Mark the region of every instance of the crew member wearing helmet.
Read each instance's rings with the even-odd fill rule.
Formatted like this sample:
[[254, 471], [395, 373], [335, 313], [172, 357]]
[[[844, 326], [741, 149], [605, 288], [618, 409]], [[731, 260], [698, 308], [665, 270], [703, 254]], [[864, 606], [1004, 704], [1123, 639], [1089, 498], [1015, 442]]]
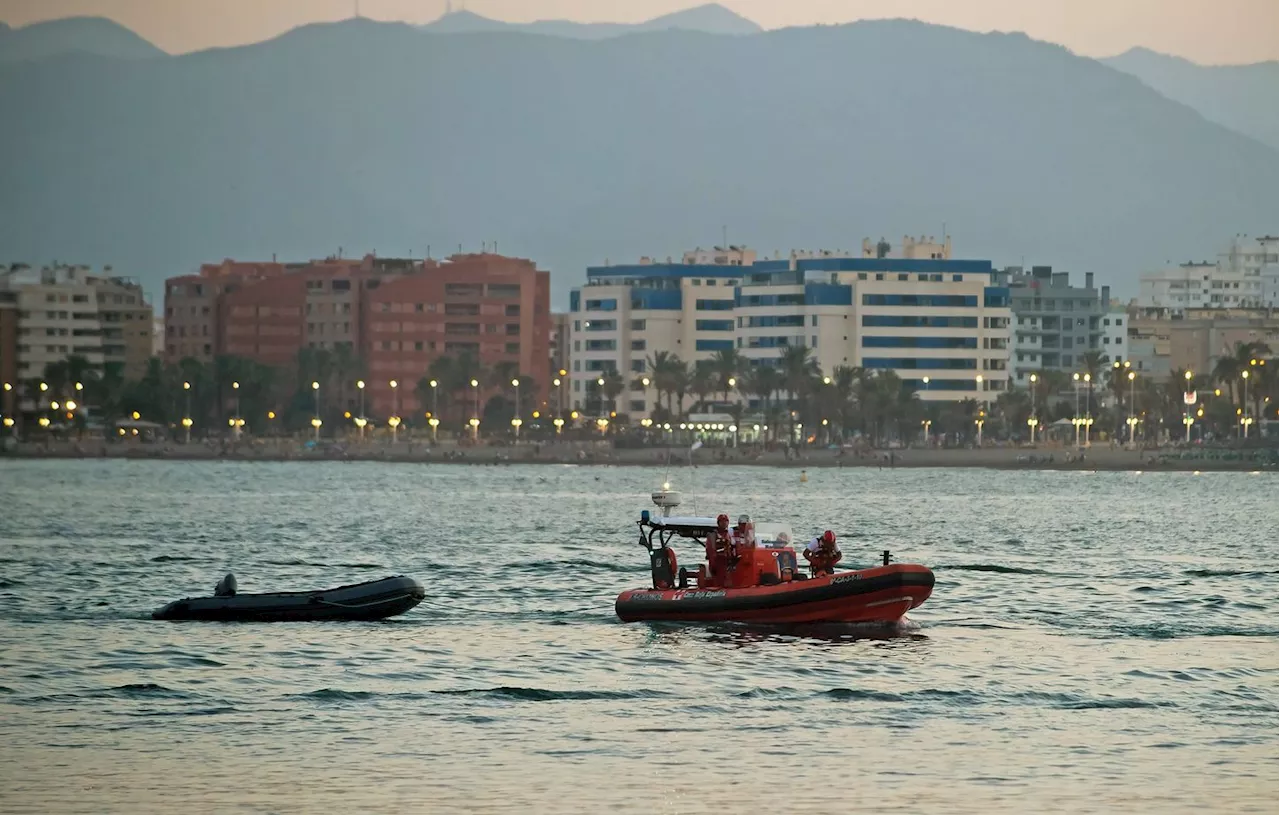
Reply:
[[822, 535], [812, 539], [804, 550], [803, 555], [810, 564], [813, 575], [833, 574], [835, 565], [841, 560], [842, 554], [836, 544], [835, 534], [830, 530], [826, 530]]
[[733, 552], [735, 556], [741, 556], [746, 550], [753, 549], [756, 545], [754, 528], [749, 515], [743, 514], [738, 517], [737, 522], [732, 534], [733, 540]]
[[711, 585], [722, 585], [732, 546], [732, 538], [729, 526], [729, 516], [722, 513], [717, 518], [717, 527], [708, 537], [706, 541], [706, 556], [708, 563], [708, 569]]

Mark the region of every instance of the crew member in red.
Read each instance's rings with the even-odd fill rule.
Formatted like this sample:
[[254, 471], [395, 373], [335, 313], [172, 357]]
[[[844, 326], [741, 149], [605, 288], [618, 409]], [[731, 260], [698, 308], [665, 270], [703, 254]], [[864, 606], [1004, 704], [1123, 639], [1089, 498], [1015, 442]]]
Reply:
[[802, 553], [810, 564], [813, 575], [833, 574], [835, 565], [842, 559], [842, 554], [836, 544], [836, 538], [832, 530], [826, 530], [822, 535], [811, 540]]
[[738, 517], [736, 525], [732, 532], [733, 546], [733, 556], [740, 557], [749, 550], [754, 548], [756, 544], [754, 529], [749, 515], [743, 514]]
[[709, 581], [710, 585], [723, 585], [725, 575], [732, 546], [732, 539], [729, 527], [729, 519], [727, 515], [722, 513], [717, 518], [717, 528], [708, 537], [706, 541], [706, 556], [708, 563]]

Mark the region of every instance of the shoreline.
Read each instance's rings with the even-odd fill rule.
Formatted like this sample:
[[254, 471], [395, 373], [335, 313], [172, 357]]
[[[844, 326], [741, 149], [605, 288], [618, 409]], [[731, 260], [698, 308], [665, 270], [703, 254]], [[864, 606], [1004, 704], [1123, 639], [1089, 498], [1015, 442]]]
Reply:
[[[682, 468], [691, 466], [688, 448], [657, 448], [619, 449], [573, 444], [454, 448], [404, 444], [394, 449], [382, 445], [341, 449], [306, 450], [294, 445], [216, 447], [197, 442], [190, 445], [77, 443], [24, 444], [0, 453], [0, 460], [81, 459], [265, 462], [324, 462], [343, 461], [484, 466], [522, 464], [597, 466], [640, 466]], [[751, 466], [799, 470], [854, 468], [971, 468], [1004, 470], [1226, 472], [1277, 471], [1274, 455], [1268, 460], [1259, 448], [1240, 450], [1196, 450], [1201, 456], [1181, 458], [1182, 450], [1128, 450], [1099, 445], [1085, 450], [1083, 458], [1075, 458], [1072, 450], [1059, 447], [958, 449], [912, 448], [857, 453], [814, 449], [789, 457], [782, 451], [759, 453], [728, 449], [702, 448], [691, 457], [694, 466]]]

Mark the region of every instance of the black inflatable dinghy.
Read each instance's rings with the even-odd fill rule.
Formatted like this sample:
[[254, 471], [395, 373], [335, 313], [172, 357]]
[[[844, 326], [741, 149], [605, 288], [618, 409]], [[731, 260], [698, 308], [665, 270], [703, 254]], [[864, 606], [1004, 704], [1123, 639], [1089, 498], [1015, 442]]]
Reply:
[[237, 594], [234, 575], [229, 574], [218, 583], [213, 597], [186, 598], [174, 601], [153, 612], [152, 617], [157, 620], [253, 621], [258, 622], [355, 620], [375, 620], [402, 614], [419, 604], [425, 597], [425, 588], [419, 581], [402, 575], [322, 590], [249, 594]]

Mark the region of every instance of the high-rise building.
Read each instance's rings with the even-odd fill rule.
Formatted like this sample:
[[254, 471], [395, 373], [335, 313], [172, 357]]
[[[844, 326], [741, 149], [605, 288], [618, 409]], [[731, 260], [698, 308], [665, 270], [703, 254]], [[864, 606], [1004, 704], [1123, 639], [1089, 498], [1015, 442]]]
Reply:
[[1217, 261], [1189, 261], [1172, 268], [1143, 275], [1140, 279], [1140, 295], [1137, 305], [1141, 307], [1182, 309], [1201, 308], [1277, 308], [1280, 304], [1277, 300], [1277, 237], [1268, 235], [1256, 238], [1236, 234], [1224, 252], [1219, 253]]
[[[455, 255], [442, 262], [427, 261], [420, 271], [383, 280], [378, 286], [365, 285], [363, 311], [366, 339], [362, 350], [369, 374], [368, 396], [379, 410], [391, 411], [395, 399], [411, 398], [412, 389], [437, 357], [468, 355], [491, 372], [504, 365], [532, 382], [532, 393], [519, 392], [522, 414], [548, 408], [550, 311], [550, 273], [538, 270], [532, 261], [489, 253]], [[499, 394], [513, 400], [517, 394], [509, 384], [490, 377], [477, 387], [482, 410], [486, 399]], [[395, 394], [389, 383], [393, 379], [407, 387], [409, 391]]]
[[1086, 354], [1092, 351], [1109, 357], [1109, 344], [1103, 342], [1110, 317], [1110, 291], [1108, 285], [1095, 289], [1093, 272], [1086, 273], [1084, 287], [1071, 286], [1068, 272], [1054, 272], [1050, 266], [1034, 266], [1028, 274], [1018, 266], [1005, 269], [1009, 287], [1014, 321], [1011, 359], [1014, 387], [1028, 387], [1030, 374], [1047, 370], [1080, 371]]
[[48, 366], [76, 355], [99, 373], [114, 365], [127, 378], [141, 377], [152, 350], [153, 311], [137, 281], [113, 274], [111, 266], [98, 273], [85, 266], [52, 266], [39, 269], [16, 263], [0, 275], [0, 290], [11, 307], [16, 307], [16, 380], [40, 379]]
[[[806, 347], [826, 374], [841, 365], [892, 371], [928, 400], [975, 398], [988, 401], [1008, 386], [1009, 290], [1001, 284], [988, 261], [950, 259], [950, 242], [906, 238], [900, 247], [866, 241], [857, 255], [835, 250], [793, 252], [785, 259], [759, 260], [747, 249], [735, 255], [717, 248], [710, 256], [687, 252], [684, 264], [656, 263], [645, 257], [638, 264], [588, 268], [588, 284], [571, 291], [573, 405], [595, 416], [612, 407], [601, 395], [599, 382], [608, 371], [618, 371], [627, 387], [616, 408], [635, 417], [654, 411], [657, 391], [644, 383], [657, 353], [674, 354], [689, 364], [713, 357], [718, 351], [735, 350], [752, 365], [777, 365], [787, 348]], [[719, 258], [725, 262], [706, 264], [693, 261]]]
[[[444, 261], [376, 258], [370, 255], [360, 259], [328, 258], [303, 264], [225, 262], [202, 267], [200, 274], [171, 278], [166, 285], [166, 358], [173, 363], [189, 355], [206, 362], [225, 354], [279, 367], [295, 366], [304, 347], [343, 353], [365, 370], [367, 410], [374, 415], [407, 414], [414, 387], [436, 357], [469, 353], [484, 367], [507, 364], [534, 383], [534, 393], [521, 394], [523, 407], [546, 404], [549, 384], [549, 275], [527, 260], [487, 253], [452, 256]], [[502, 390], [498, 383], [485, 381], [483, 396]]]

